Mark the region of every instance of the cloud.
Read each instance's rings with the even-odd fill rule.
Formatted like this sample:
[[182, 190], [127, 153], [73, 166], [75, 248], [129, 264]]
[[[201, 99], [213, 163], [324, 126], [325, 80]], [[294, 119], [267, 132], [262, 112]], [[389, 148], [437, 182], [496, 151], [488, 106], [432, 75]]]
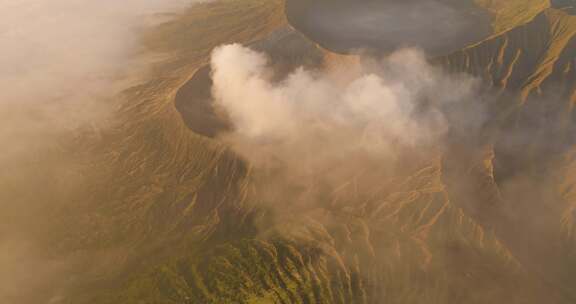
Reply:
[[367, 158], [390, 162], [397, 159], [406, 151], [438, 146], [452, 129], [478, 129], [483, 122], [483, 112], [477, 101], [479, 85], [475, 79], [462, 75], [450, 76], [427, 62], [423, 53], [414, 49], [400, 50], [380, 60], [367, 58], [356, 72], [349, 72], [344, 80], [339, 73], [320, 70], [298, 69], [280, 81], [275, 81], [274, 72], [266, 55], [236, 44], [219, 47], [212, 53], [213, 93], [216, 103], [230, 118], [235, 130], [222, 136], [234, 149], [256, 166], [278, 165], [292, 171], [321, 172], [325, 169], [357, 165], [357, 159]]

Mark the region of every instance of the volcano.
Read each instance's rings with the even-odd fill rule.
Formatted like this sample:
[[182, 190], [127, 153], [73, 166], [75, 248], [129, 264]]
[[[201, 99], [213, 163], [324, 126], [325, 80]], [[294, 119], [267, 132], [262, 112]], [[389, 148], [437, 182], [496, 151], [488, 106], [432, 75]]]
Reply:
[[[140, 83], [125, 90], [115, 112], [118, 122], [114, 127], [98, 131], [82, 130], [53, 152], [60, 159], [73, 159], [83, 176], [77, 191], [42, 190], [44, 200], [64, 199], [73, 203], [41, 213], [52, 220], [36, 233], [46, 249], [42, 254], [76, 261], [48, 289], [23, 303], [385, 303], [455, 304], [460, 303], [576, 303], [576, 157], [575, 116], [576, 88], [576, 5], [575, 1], [511, 0], [430, 1], [362, 0], [215, 0], [197, 4], [142, 35], [147, 49], [166, 55]], [[295, 176], [279, 174], [288, 170], [273, 159], [263, 167], [231, 147], [230, 134], [239, 128], [232, 115], [218, 101], [211, 55], [214, 49], [227, 44], [241, 44], [266, 56], [270, 75], [265, 86], [279, 86], [304, 69], [314, 76], [326, 70], [336, 79], [351, 75], [360, 64], [368, 65], [403, 48], [419, 48], [430, 65], [457, 79], [469, 77], [478, 82], [479, 97], [471, 101], [479, 110], [480, 123], [472, 130], [449, 127], [439, 149], [405, 149], [395, 165], [385, 165], [380, 159], [356, 162], [344, 157], [322, 172], [302, 161], [303, 174]], [[334, 150], [347, 156], [352, 144], [346, 143]], [[31, 179], [48, 178], [30, 170]], [[309, 154], [328, 153], [319, 149]], [[274, 147], [274, 140], [262, 143]]]

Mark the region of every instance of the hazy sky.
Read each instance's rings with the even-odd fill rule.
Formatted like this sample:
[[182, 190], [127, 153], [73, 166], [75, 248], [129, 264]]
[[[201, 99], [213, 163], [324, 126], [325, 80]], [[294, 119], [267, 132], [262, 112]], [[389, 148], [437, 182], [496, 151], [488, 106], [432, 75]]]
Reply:
[[11, 88], [7, 91], [2, 89], [3, 102], [30, 102], [38, 99], [37, 93], [46, 98], [60, 97], [69, 93], [67, 89], [79, 83], [85, 88], [91, 89], [86, 80], [101, 82], [125, 69], [126, 62], [137, 48], [138, 31], [153, 21], [152, 16], [157, 13], [172, 11], [190, 2], [190, 0], [136, 0], [114, 1], [78, 0], [5, 0], [0, 3], [0, 45], [2, 45], [2, 55], [0, 59], [0, 76], [3, 84]]
[[[54, 128], [67, 129], [95, 118], [98, 105], [102, 100], [110, 97], [125, 85], [121, 80], [126, 79], [130, 71], [140, 67], [137, 62], [139, 31], [162, 19], [157, 14], [174, 12], [188, 4], [193, 0], [135, 0], [113, 1], [83, 0], [0, 0], [0, 43], [1, 47], [0, 66], [0, 139], [18, 134], [20, 142], [27, 136], [34, 136], [38, 131], [45, 132], [57, 132]], [[6, 156], [7, 150], [0, 153], [0, 160]], [[31, 129], [27, 134], [25, 129]]]

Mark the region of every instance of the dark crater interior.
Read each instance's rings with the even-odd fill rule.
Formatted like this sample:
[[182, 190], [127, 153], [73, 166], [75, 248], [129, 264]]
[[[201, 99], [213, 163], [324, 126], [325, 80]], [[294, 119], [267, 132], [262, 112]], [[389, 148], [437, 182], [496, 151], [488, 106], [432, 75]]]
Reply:
[[484, 11], [476, 7], [471, 0], [317, 0], [313, 1], [303, 0], [286, 0], [286, 13], [289, 21], [295, 28], [323, 46], [333, 51], [346, 53], [359, 49], [366, 49], [378, 52], [387, 52], [403, 47], [418, 47], [424, 49], [430, 56], [442, 55], [462, 48], [470, 44], [481, 40], [492, 34], [491, 17]]

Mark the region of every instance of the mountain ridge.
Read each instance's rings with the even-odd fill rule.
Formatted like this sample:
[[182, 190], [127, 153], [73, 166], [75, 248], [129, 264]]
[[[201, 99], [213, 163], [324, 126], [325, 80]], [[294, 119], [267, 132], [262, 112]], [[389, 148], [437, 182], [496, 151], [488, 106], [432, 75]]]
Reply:
[[[498, 215], [508, 203], [485, 204], [502, 198], [502, 172], [516, 169], [504, 168], [506, 147], [501, 144], [476, 143], [462, 152], [462, 142], [455, 143], [453, 152], [462, 157], [453, 161], [435, 153], [421, 166], [378, 185], [363, 186], [358, 198], [351, 194], [359, 181], [352, 178], [342, 189], [342, 194], [332, 193], [335, 203], [306, 211], [305, 216], [293, 211], [270, 229], [266, 219], [278, 217], [259, 202], [252, 168], [217, 141], [190, 131], [174, 103], [179, 91], [206, 62], [211, 49], [223, 43], [239, 42], [247, 43], [264, 38], [276, 30], [292, 31], [284, 16], [284, 1], [226, 1], [198, 5], [177, 19], [163, 25], [146, 39], [151, 49], [170, 52], [171, 56], [159, 66], [150, 80], [125, 92], [126, 100], [118, 109], [119, 127], [79, 139], [80, 146], [99, 156], [85, 170], [95, 183], [87, 187], [92, 196], [75, 198], [82, 204], [62, 212], [84, 216], [64, 220], [61, 227], [77, 226], [85, 228], [65, 233], [70, 243], [60, 244], [63, 248], [81, 251], [95, 250], [102, 253], [85, 272], [93, 278], [83, 283], [72, 284], [73, 295], [59, 303], [379, 303], [484, 303], [505, 298], [511, 303], [569, 303], [557, 289], [567, 289], [572, 275], [546, 282], [552, 273], [526, 274], [540, 271], [526, 266], [531, 257], [518, 259], [502, 234], [508, 224], [497, 223]], [[547, 83], [560, 79], [568, 87], [574, 87], [573, 39], [576, 26], [567, 12], [556, 9], [547, 9], [533, 20], [437, 60], [454, 72], [465, 71], [492, 81], [492, 85], [521, 93], [513, 102], [502, 96], [506, 104], [502, 120], [523, 121], [517, 109], [532, 106], [535, 98], [550, 90]], [[468, 178], [485, 200], [468, 203], [448, 184]], [[344, 56], [316, 46], [324, 61], [336, 67], [356, 64], [352, 56]], [[553, 235], [570, 236], [573, 205], [558, 218], [559, 232], [550, 230]], [[575, 165], [568, 160], [559, 172], [568, 202], [573, 190], [569, 169]], [[532, 166], [529, 154], [517, 166]], [[553, 155], [572, 154], [571, 146]], [[487, 292], [471, 293], [467, 290], [472, 286]], [[218, 37], [206, 38], [217, 31]], [[94, 292], [91, 286], [103, 286]], [[560, 108], [573, 106], [560, 103]], [[534, 55], [525, 54], [532, 48]]]

